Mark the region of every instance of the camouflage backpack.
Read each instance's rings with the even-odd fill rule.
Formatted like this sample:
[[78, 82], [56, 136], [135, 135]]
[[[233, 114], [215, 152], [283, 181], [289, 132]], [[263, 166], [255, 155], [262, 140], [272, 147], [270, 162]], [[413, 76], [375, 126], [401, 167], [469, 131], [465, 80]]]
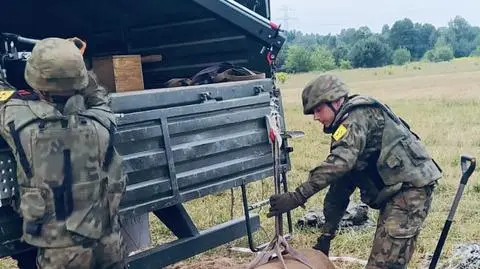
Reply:
[[7, 138], [11, 147], [15, 149], [17, 159], [21, 168], [19, 172], [23, 176], [18, 177], [20, 188], [20, 210], [24, 220], [24, 237], [27, 242], [36, 246], [53, 247], [62, 247], [74, 244], [75, 239], [69, 231], [88, 238], [99, 239], [110, 225], [112, 217], [108, 197], [109, 179], [107, 171], [113, 155], [113, 123], [105, 124], [109, 121], [93, 119], [91, 114], [83, 113], [65, 116], [48, 103], [31, 101], [12, 100], [6, 104], [4, 116], [5, 124], [9, 134]]
[[[61, 112], [57, 105], [43, 100], [36, 93], [22, 94], [16, 93], [1, 109], [1, 122], [0, 129], [3, 136], [15, 153], [18, 166], [18, 179], [20, 195], [20, 212], [24, 219], [23, 225], [24, 239], [29, 244], [40, 247], [66, 247], [78, 244], [86, 238], [100, 239], [112, 225], [118, 210], [119, 201], [125, 187], [120, 175], [112, 173], [111, 169], [121, 171], [121, 163], [117, 160], [112, 164], [114, 156], [113, 140], [115, 121], [114, 114], [108, 109], [95, 108], [87, 109], [77, 102], [84, 100], [79, 94], [71, 95]], [[56, 38], [48, 38], [37, 43], [27, 63], [25, 74], [26, 81], [35, 89], [53, 94], [70, 94], [87, 86], [88, 78], [81, 54], [72, 42]]]

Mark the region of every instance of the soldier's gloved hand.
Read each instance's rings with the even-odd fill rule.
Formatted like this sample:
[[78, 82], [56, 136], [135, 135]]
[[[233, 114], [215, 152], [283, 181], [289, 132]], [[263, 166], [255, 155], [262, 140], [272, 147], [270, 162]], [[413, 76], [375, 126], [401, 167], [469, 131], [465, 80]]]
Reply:
[[317, 239], [317, 243], [313, 246], [313, 250], [314, 249], [321, 251], [327, 256], [329, 255], [330, 243], [331, 241], [334, 237], [334, 235], [328, 234], [323, 234]]
[[286, 192], [288, 193], [276, 194], [272, 195], [269, 200], [270, 206], [269, 213], [267, 213], [267, 217], [276, 216], [291, 210], [300, 206], [304, 204], [305, 200], [302, 195], [297, 192]]

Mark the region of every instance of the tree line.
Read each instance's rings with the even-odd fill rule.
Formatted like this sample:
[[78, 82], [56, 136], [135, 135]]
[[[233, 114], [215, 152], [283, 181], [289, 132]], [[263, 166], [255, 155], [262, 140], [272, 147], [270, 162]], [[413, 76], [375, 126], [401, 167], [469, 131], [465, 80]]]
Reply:
[[378, 67], [392, 64], [401, 65], [409, 62], [422, 60], [434, 62], [448, 61], [454, 58], [474, 56], [480, 56], [480, 27], [473, 26], [461, 16], [457, 16], [448, 22], [448, 26], [437, 28], [431, 24], [414, 22], [408, 18], [396, 21], [392, 26], [384, 25], [380, 33], [374, 33], [366, 26], [355, 28], [342, 29], [340, 33], [335, 35], [330, 34], [324, 35], [306, 33], [296, 30], [286, 31], [286, 41], [277, 58], [277, 64], [281, 70], [288, 72], [304, 72], [316, 70], [326, 71], [338, 68], [345, 69]]

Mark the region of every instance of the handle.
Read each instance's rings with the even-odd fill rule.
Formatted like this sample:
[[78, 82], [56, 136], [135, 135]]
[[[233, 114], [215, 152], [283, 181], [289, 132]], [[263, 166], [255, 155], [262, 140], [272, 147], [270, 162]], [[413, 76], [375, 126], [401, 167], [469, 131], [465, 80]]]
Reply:
[[433, 256], [430, 264], [428, 269], [434, 269], [438, 263], [443, 247], [448, 235], [451, 225], [452, 225], [454, 216], [458, 206], [466, 184], [468, 180], [474, 171], [476, 164], [476, 158], [465, 155], [462, 155], [461, 158], [460, 163], [462, 174], [460, 184], [458, 188], [448, 216], [438, 242]]
[[29, 44], [35, 44], [40, 40], [35, 39], [27, 38], [21, 36], [17, 34], [11, 33], [7, 33], [5, 32], [1, 35], [7, 40]]
[[461, 184], [465, 185], [470, 177], [474, 171], [476, 166], [476, 158], [465, 155], [462, 155], [461, 158], [461, 172], [462, 170]]
[[77, 48], [81, 51], [82, 55], [83, 55], [85, 51], [87, 46], [86, 42], [77, 37], [72, 37], [74, 38], [69, 38], [68, 40], [73, 42]]

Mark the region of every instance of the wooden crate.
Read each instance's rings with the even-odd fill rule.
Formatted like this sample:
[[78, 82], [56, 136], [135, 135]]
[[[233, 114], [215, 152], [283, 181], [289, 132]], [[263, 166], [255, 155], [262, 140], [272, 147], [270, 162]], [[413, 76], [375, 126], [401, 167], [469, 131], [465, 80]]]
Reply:
[[120, 92], [129, 91], [144, 90], [144, 85], [142, 69], [142, 61], [140, 55], [115, 55], [111, 56], [92, 58], [92, 67], [98, 78], [100, 83], [106, 87], [111, 92]]

